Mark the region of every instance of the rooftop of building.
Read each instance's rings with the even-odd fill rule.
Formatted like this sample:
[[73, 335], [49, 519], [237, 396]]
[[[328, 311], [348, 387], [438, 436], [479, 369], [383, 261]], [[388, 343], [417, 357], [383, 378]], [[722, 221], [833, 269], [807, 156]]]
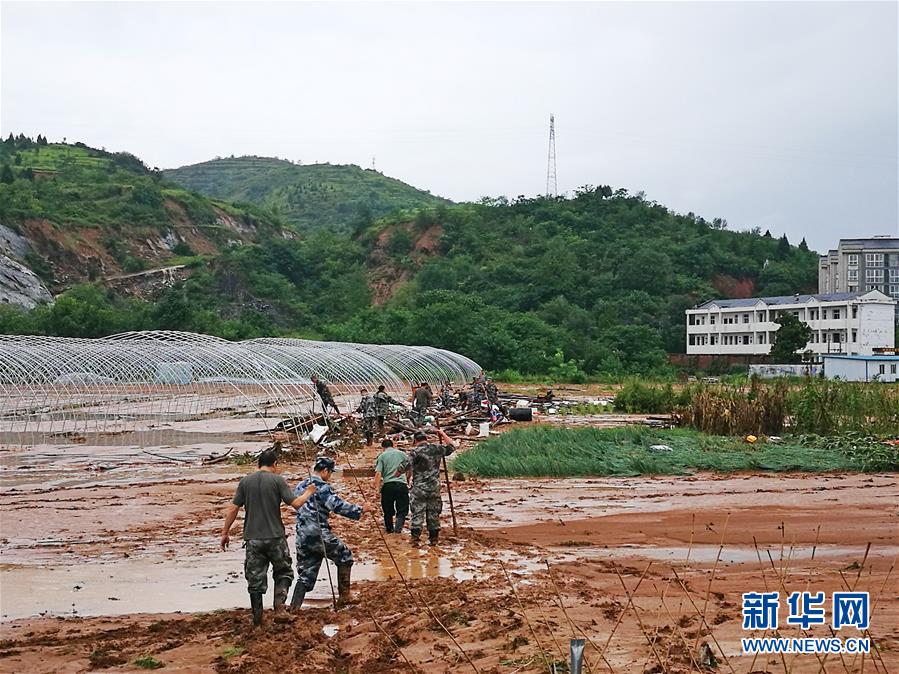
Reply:
[[896, 302], [878, 291], [868, 291], [864, 292], [819, 294], [801, 294], [782, 296], [746, 298], [736, 299], [713, 299], [696, 306], [695, 309], [704, 309], [713, 305], [719, 308], [747, 308], [755, 306], [760, 302], [770, 306], [803, 304], [813, 300], [820, 302], [844, 302], [872, 295], [871, 299], [889, 302]]
[[[882, 249], [899, 250], [899, 238], [887, 236], [874, 236], [876, 237], [854, 238], [840, 239], [839, 243], [839, 247], [843, 248], [848, 247], [857, 247], [861, 249]], [[827, 254], [820, 255], [825, 258], [829, 255], [836, 255], [839, 249], [830, 249]]]
[[899, 361], [899, 354], [885, 355], [832, 355], [824, 353], [820, 355], [824, 359], [832, 358], [833, 359], [855, 360], [866, 361]]

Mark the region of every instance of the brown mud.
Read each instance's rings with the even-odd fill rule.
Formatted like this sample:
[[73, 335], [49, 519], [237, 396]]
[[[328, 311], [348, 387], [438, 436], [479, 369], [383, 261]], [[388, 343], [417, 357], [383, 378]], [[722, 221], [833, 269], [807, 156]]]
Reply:
[[[340, 475], [334, 483], [341, 495], [368, 508], [360, 523], [335, 518], [334, 529], [354, 549], [357, 605], [333, 611], [326, 569], [302, 611], [297, 616], [275, 616], [267, 609], [262, 628], [250, 627], [237, 526], [228, 553], [217, 550], [223, 510], [246, 467], [150, 465], [99, 472], [66, 464], [66, 489], [57, 491], [53, 461], [37, 481], [5, 454], [2, 477], [0, 672], [142, 672], [137, 659], [151, 657], [170, 672], [547, 672], [553, 662], [567, 659], [569, 637], [586, 636], [589, 672], [707, 672], [698, 654], [707, 643], [718, 660], [718, 672], [888, 672], [899, 662], [899, 599], [894, 566], [899, 546], [897, 475], [758, 475], [525, 480], [466, 480], [452, 483], [460, 530], [455, 536], [445, 500], [441, 546], [413, 548], [405, 536], [382, 536], [370, 478]], [[834, 592], [848, 587], [872, 593], [871, 635], [878, 654], [867, 655], [742, 656], [741, 593], [768, 589]], [[370, 465], [374, 450], [339, 459], [346, 468]], [[304, 466], [288, 465], [283, 474], [293, 484], [306, 474]], [[812, 636], [831, 636], [825, 628], [811, 628]], [[293, 549], [291, 517], [283, 511]], [[786, 627], [781, 636], [798, 636], [797, 628]], [[76, 469], [84, 472], [83, 481], [70, 479]], [[839, 636], [862, 636], [852, 628]]]

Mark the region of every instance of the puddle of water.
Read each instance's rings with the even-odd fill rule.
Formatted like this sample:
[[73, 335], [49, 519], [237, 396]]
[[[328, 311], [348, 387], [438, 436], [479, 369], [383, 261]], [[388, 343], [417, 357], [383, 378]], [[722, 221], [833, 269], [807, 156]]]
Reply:
[[[61, 567], [40, 567], [5, 564], [0, 567], [3, 591], [0, 597], [0, 618], [7, 620], [44, 614], [89, 616], [140, 613], [194, 612], [249, 606], [243, 570], [243, 553], [240, 549], [213, 555], [156, 562], [145, 559], [118, 560], [114, 563], [91, 563]], [[397, 565], [405, 578], [411, 579], [445, 577], [467, 580], [476, 577], [480, 568], [491, 562], [485, 557], [468, 560], [463, 564], [449, 558], [464, 559], [462, 552], [448, 547], [443, 550], [402, 548], [393, 550]], [[399, 577], [393, 563], [388, 558], [359, 562], [353, 565], [353, 580], [397, 581]], [[327, 570], [322, 565], [315, 588], [306, 598], [313, 603], [330, 604], [331, 596]], [[506, 560], [515, 571], [527, 570], [523, 559], [508, 554]], [[266, 605], [271, 606], [272, 584], [270, 577]], [[330, 565], [331, 578], [336, 584], [336, 567]]]
[[[578, 548], [575, 552], [570, 548], [555, 547], [551, 549], [563, 556], [561, 561], [573, 561], [578, 559], [629, 558], [637, 557], [670, 562], [685, 562], [689, 551], [689, 562], [701, 564], [713, 564], [719, 553], [719, 545], [695, 545], [690, 549], [686, 547], [656, 547], [624, 545], [612, 548]], [[814, 549], [815, 558], [843, 558], [851, 560], [863, 557], [864, 549], [829, 545], [820, 545], [815, 548], [811, 546], [803, 547], [784, 548], [783, 553], [784, 559], [788, 556], [793, 560], [810, 560]], [[731, 564], [758, 563], [758, 555], [754, 547], [726, 545], [720, 553], [720, 563]], [[775, 548], [758, 548], [764, 564], [768, 564], [767, 549], [777, 563], [780, 559], [781, 551], [779, 546]], [[878, 555], [890, 557], [899, 555], [899, 546], [878, 546], [876, 551]]]

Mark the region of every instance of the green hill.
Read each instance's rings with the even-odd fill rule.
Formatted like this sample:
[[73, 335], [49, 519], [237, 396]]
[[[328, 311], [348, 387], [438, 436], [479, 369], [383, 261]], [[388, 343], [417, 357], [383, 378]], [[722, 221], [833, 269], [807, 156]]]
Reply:
[[[94, 336], [132, 329], [180, 329], [238, 338], [268, 335], [290, 335], [363, 342], [429, 344], [464, 353], [491, 370], [509, 369], [571, 380], [587, 375], [664, 372], [667, 352], [685, 351], [684, 310], [705, 299], [815, 291], [818, 257], [806, 247], [759, 232], [731, 232], [724, 221], [678, 214], [644, 197], [606, 186], [583, 188], [571, 197], [485, 200], [475, 204], [437, 204], [398, 212], [369, 224], [357, 219], [352, 230], [319, 226], [295, 235], [257, 207], [212, 201], [170, 183], [128, 154], [112, 154], [79, 146], [41, 145], [14, 139], [1, 150], [0, 217], [4, 225], [17, 227], [54, 268], [69, 270], [75, 280], [87, 277], [97, 255], [109, 255], [112, 266], [152, 266], [190, 259], [189, 274], [138, 293], [97, 273], [98, 284], [75, 286], [53, 305], [26, 312], [0, 306], [0, 332]], [[343, 177], [356, 172], [381, 181], [383, 176], [351, 167], [329, 167]], [[290, 173], [305, 168], [271, 160], [252, 160]], [[176, 246], [201, 255], [177, 258]], [[326, 207], [320, 224], [338, 216]]]
[[219, 159], [164, 171], [166, 178], [211, 197], [231, 201], [249, 202], [267, 209], [301, 229], [325, 229], [346, 231], [398, 210], [419, 208], [449, 202], [375, 171], [352, 165], [336, 165], [326, 164], [298, 165], [282, 159], [248, 156], [244, 157]]
[[187, 261], [198, 256], [213, 256], [232, 246], [269, 239], [275, 236], [293, 236], [274, 216], [250, 204], [236, 205], [210, 199], [165, 180], [160, 172], [148, 169], [136, 156], [124, 152], [114, 153], [80, 144], [48, 143], [42, 136], [36, 140], [11, 134], [0, 146], [0, 222], [28, 243], [24, 261], [57, 291], [79, 281], [99, 279]]

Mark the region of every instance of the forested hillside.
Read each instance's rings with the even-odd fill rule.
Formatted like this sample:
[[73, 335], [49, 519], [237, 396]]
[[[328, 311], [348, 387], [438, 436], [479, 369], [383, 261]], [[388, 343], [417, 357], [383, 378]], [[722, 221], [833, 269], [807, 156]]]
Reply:
[[57, 291], [79, 282], [97, 280], [167, 265], [197, 263], [233, 246], [294, 235], [271, 214], [250, 204], [236, 205], [209, 199], [165, 180], [159, 171], [149, 169], [134, 155], [91, 148], [82, 144], [49, 143], [41, 135], [36, 139], [11, 135], [0, 144], [0, 223], [26, 241], [28, 249], [21, 260]]
[[[760, 232], [730, 232], [723, 221], [676, 214], [642, 197], [604, 186], [583, 188], [570, 198], [496, 199], [473, 204], [430, 206], [370, 223], [361, 218], [344, 220], [336, 230], [317, 228], [293, 236], [278, 225], [278, 218], [252, 207], [213, 202], [171, 185], [132, 156], [68, 146], [23, 147], [14, 142], [4, 149], [0, 201], [2, 222], [31, 236], [36, 222], [47, 223], [44, 238], [33, 242], [38, 250], [48, 250], [51, 272], [58, 267], [55, 246], [81, 254], [74, 241], [99, 241], [118, 267], [159, 264], [158, 256], [171, 263], [180, 246], [191, 272], [149, 295], [130, 292], [90, 271], [95, 262], [83, 259], [84, 275], [98, 282], [71, 288], [53, 304], [27, 312], [0, 307], [0, 332], [96, 336], [124, 330], [157, 328], [206, 332], [234, 338], [279, 334], [365, 342], [429, 344], [462, 352], [492, 370], [512, 369], [525, 374], [550, 373], [571, 379], [587, 374], [651, 373], [665, 369], [666, 353], [684, 351], [684, 309], [709, 298], [815, 291], [816, 254]], [[139, 242], [150, 235], [173, 245], [149, 254]], [[233, 214], [253, 235], [240, 237], [242, 226], [223, 231], [223, 217]], [[193, 247], [209, 242], [203, 256]]]
[[245, 201], [264, 207], [300, 229], [326, 229], [345, 232], [360, 223], [369, 224], [375, 219], [398, 210], [430, 206], [449, 202], [375, 171], [352, 165], [313, 164], [302, 165], [281, 159], [262, 157], [230, 157], [164, 171], [166, 178], [211, 197], [231, 201]]

